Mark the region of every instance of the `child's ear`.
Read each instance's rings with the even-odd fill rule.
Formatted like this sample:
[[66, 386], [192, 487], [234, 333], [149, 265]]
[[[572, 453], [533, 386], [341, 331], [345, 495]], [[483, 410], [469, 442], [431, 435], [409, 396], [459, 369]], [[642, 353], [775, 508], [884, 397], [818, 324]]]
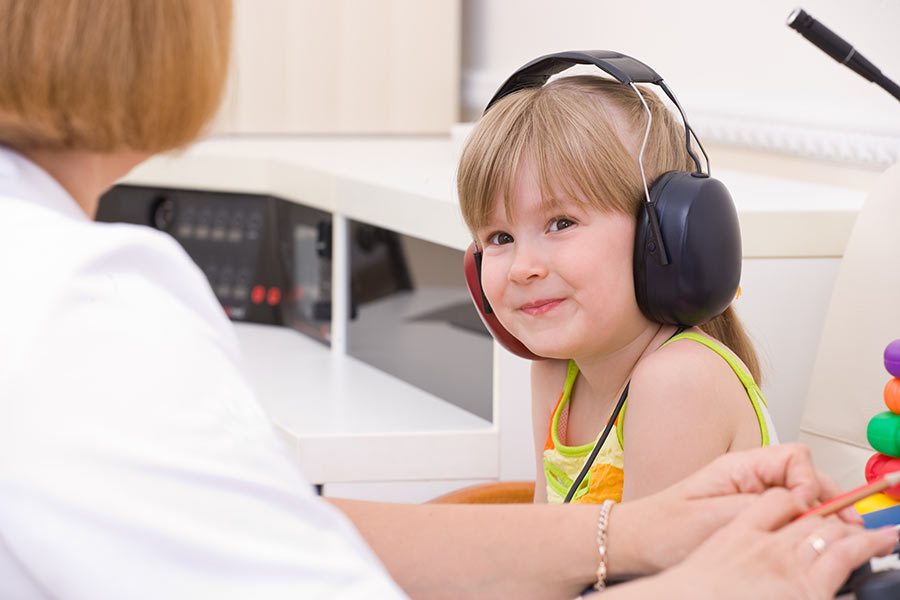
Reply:
[[486, 328], [497, 341], [506, 349], [516, 355], [530, 360], [540, 360], [544, 358], [532, 353], [525, 345], [502, 326], [491, 308], [489, 303], [483, 292], [480, 273], [481, 254], [473, 242], [467, 249], [464, 255], [464, 272], [468, 289], [472, 300], [479, 315]]

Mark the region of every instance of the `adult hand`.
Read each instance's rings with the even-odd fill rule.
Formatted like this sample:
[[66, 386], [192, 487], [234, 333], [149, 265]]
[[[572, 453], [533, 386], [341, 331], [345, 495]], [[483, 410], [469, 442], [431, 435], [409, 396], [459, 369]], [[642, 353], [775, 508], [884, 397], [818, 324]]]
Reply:
[[[801, 511], [840, 493], [840, 489], [832, 479], [815, 469], [808, 449], [800, 444], [785, 444], [760, 449], [723, 455], [702, 469], [678, 483], [656, 494], [616, 506], [613, 510], [609, 528], [609, 569], [612, 576], [653, 573], [679, 562], [712, 534], [728, 523], [757, 500], [762, 493], [773, 487], [783, 488], [782, 493]], [[844, 522], [858, 525], [863, 522], [852, 506], [839, 514]]]
[[808, 517], [792, 522], [793, 518], [805, 509], [806, 503], [792, 491], [776, 488], [766, 492], [732, 522], [714, 534], [680, 565], [656, 578], [651, 584], [668, 591], [681, 590], [687, 598], [724, 598], [800, 598], [807, 599], [832, 598], [853, 569], [872, 557], [889, 553], [897, 542], [897, 531], [892, 527], [876, 530], [866, 530], [855, 524], [849, 524], [836, 517]]

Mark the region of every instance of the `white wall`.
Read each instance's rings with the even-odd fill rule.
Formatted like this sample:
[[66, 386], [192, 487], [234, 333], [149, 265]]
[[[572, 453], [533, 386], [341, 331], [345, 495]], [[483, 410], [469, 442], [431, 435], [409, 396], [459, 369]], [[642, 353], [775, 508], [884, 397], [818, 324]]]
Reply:
[[232, 72], [228, 93], [216, 126], [220, 134], [438, 134], [448, 132], [459, 113], [460, 0], [326, 0], [235, 0]]
[[[709, 141], [865, 165], [881, 170], [900, 157], [900, 105], [897, 100], [824, 54], [784, 23], [799, 0], [758, 0], [752, 3], [717, 0], [617, 0], [463, 0], [463, 104], [466, 117], [476, 117], [493, 92], [511, 72], [529, 60], [543, 54], [562, 50], [603, 49], [620, 51], [648, 63], [667, 80], [687, 110], [697, 131]], [[801, 7], [847, 40], [892, 79], [900, 82], [900, 3], [895, 0], [806, 0]]]

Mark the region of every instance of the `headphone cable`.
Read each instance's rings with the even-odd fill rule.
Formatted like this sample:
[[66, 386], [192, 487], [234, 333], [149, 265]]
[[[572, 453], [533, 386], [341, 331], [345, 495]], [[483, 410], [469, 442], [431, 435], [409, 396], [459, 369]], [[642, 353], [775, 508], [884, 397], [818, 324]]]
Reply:
[[[630, 385], [630, 379], [629, 379], [601, 435], [598, 439], [584, 465], [572, 485], [569, 489], [563, 502], [570, 503], [609, 435], [626, 401]], [[675, 332], [667, 339], [667, 342], [688, 329], [684, 326], [679, 326]]]
[[607, 422], [604, 430], [591, 452], [581, 471], [567, 493], [563, 503], [569, 503], [572, 499], [576, 492], [600, 451], [610, 433], [627, 398], [630, 382], [629, 380], [620, 396], [616, 406]]

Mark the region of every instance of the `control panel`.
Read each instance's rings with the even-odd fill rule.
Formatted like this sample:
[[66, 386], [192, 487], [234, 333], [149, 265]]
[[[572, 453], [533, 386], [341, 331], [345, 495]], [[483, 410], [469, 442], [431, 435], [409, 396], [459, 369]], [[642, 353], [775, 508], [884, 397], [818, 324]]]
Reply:
[[[331, 213], [270, 196], [120, 185], [109, 190], [101, 199], [97, 215], [97, 221], [132, 223], [154, 227], [173, 236], [203, 271], [223, 308], [232, 320], [289, 326], [326, 343], [330, 340], [331, 296]], [[411, 286], [405, 262], [395, 233], [367, 225], [351, 223], [351, 313], [358, 304]]]

